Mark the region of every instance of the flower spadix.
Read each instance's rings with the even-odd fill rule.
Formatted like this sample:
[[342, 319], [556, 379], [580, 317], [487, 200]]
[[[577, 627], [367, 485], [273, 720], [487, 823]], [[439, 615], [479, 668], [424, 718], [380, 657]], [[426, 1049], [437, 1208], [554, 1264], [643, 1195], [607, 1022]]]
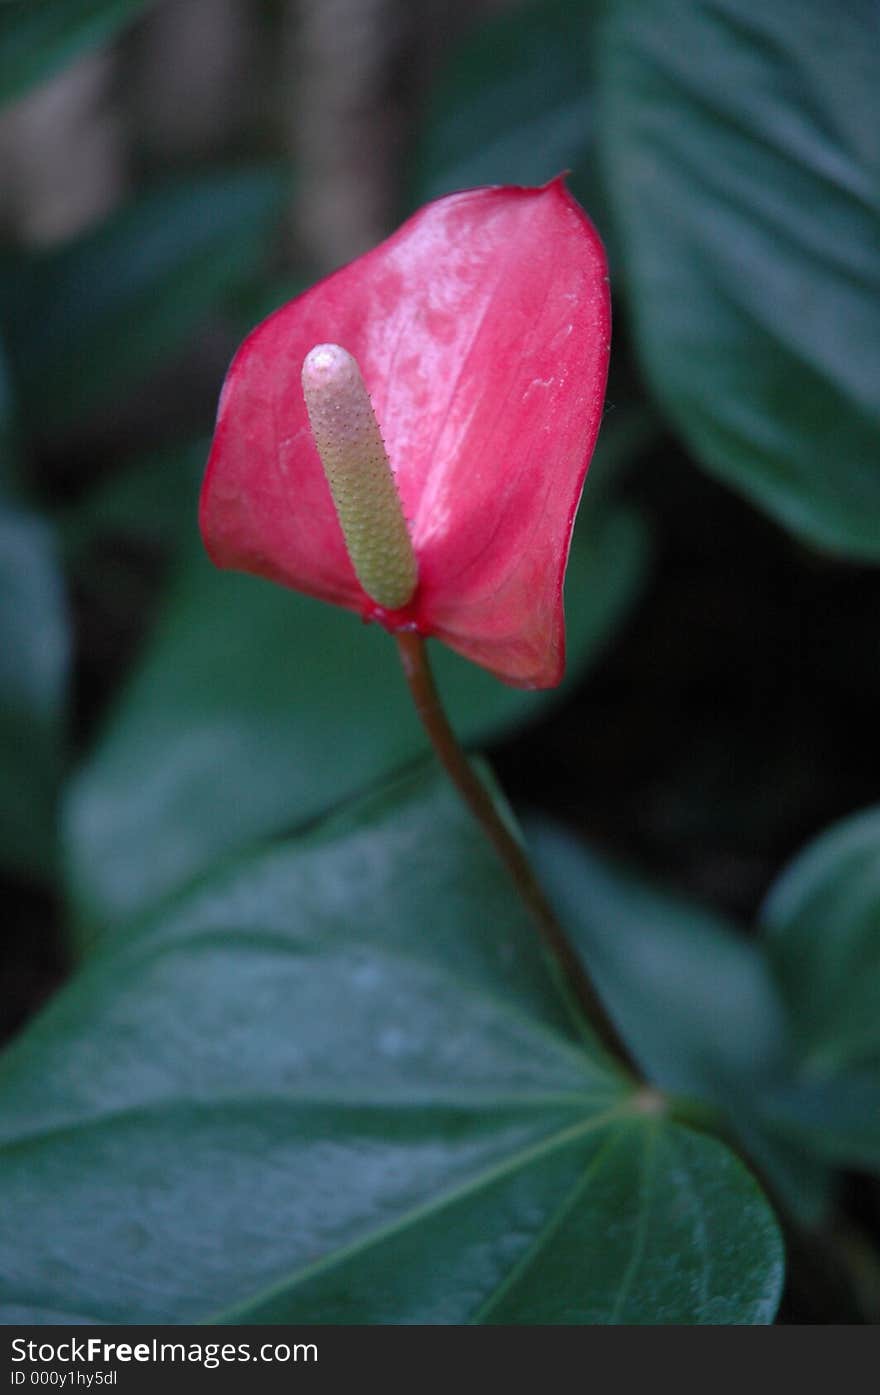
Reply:
[[253, 331], [234, 358], [225, 382], [199, 511], [203, 539], [216, 565], [251, 572], [343, 606], [394, 631], [407, 629], [434, 636], [516, 686], [550, 687], [559, 682], [564, 668], [563, 582], [573, 522], [601, 418], [609, 352], [610, 320], [606, 262], [595, 229], [559, 179], [542, 188], [483, 188], [449, 196], [424, 207], [385, 242], [286, 305]]
[[411, 600], [417, 584], [417, 566], [402, 507], [376, 418], [356, 361], [343, 347], [333, 344], [317, 345], [305, 358], [302, 371], [303, 394], [317, 451], [326, 475], [351, 562], [365, 593], [381, 607], [391, 610], [402, 608]]

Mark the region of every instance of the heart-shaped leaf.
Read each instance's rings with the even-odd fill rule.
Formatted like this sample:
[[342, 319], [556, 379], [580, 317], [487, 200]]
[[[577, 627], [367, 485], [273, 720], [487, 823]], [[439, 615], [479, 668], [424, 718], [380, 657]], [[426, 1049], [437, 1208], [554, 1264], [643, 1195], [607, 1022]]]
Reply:
[[880, 184], [877, 179], [876, 94], [880, 79], [880, 24], [873, 0], [832, 7], [820, 0], [655, 0], [621, 0], [608, 8], [601, 47], [600, 137], [605, 173], [624, 257], [626, 287], [644, 364], [654, 389], [701, 463], [749, 496], [789, 528], [820, 547], [866, 560], [880, 561]]
[[487, 843], [442, 780], [420, 776], [397, 783], [305, 838], [232, 868], [97, 954], [0, 1061], [0, 1295], [6, 1320], [357, 1322], [770, 1322], [781, 1281], [781, 1248], [775, 1222], [751, 1177], [720, 1143], [669, 1124], [660, 1097], [634, 1089], [595, 1061], [548, 975], [535, 935]]
[[621, 1032], [651, 1080], [665, 1089], [715, 1105], [793, 1213], [807, 1223], [819, 1219], [828, 1200], [830, 1181], [825, 1165], [786, 1128], [776, 1129], [769, 1100], [788, 1093], [793, 1085], [793, 1056], [784, 1006], [762, 948], [709, 911], [668, 895], [603, 862], [571, 835], [546, 821], [530, 828], [530, 843], [541, 878], [573, 943], [581, 952]]

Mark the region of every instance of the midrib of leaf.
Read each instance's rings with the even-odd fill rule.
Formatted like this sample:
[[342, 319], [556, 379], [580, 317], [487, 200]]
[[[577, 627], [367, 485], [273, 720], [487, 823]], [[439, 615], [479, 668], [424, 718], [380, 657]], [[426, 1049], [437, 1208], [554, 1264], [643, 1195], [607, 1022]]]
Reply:
[[632, 1096], [596, 1116], [561, 1130], [538, 1142], [513, 1154], [502, 1162], [484, 1169], [469, 1180], [421, 1205], [412, 1208], [392, 1222], [374, 1229], [359, 1239], [320, 1259], [272, 1285], [255, 1296], [201, 1320], [209, 1325], [229, 1325], [242, 1321], [254, 1309], [292, 1290], [306, 1281], [328, 1272], [415, 1225], [431, 1219], [442, 1211], [531, 1164], [619, 1121], [638, 1116], [638, 1106]]
[[654, 1163], [659, 1132], [659, 1125], [655, 1122], [648, 1132], [642, 1165], [638, 1197], [639, 1203], [639, 1216], [631, 1257], [620, 1283], [608, 1321], [609, 1325], [617, 1324], [621, 1310], [631, 1289], [639, 1266], [644, 1255], [650, 1211], [650, 1202], [654, 1176]]
[[616, 1131], [601, 1147], [583, 1175], [564, 1197], [539, 1232], [525, 1253], [510, 1271], [505, 1279], [470, 1319], [470, 1325], [481, 1325], [488, 1321], [491, 1313], [503, 1301], [514, 1285], [530, 1268], [554, 1233], [556, 1233], [587, 1190], [595, 1175], [600, 1169], [607, 1154], [619, 1144], [621, 1133]]
[[[584, 1093], [549, 1095], [510, 1094], [432, 1095], [413, 1103], [410, 1095], [375, 1094], [368, 1097], [279, 1091], [274, 1092], [215, 1094], [203, 1097], [178, 1095], [64, 1121], [0, 1140], [0, 1157], [70, 1137], [95, 1128], [154, 1120], [183, 1111], [206, 1114], [239, 1110], [245, 1112], [267, 1108], [322, 1111], [345, 1110], [354, 1113], [385, 1112], [392, 1108], [401, 1113], [429, 1113], [443, 1110], [479, 1114], [586, 1107], [597, 1102], [596, 1098]], [[599, 1102], [608, 1098], [607, 1091], [598, 1096]]]

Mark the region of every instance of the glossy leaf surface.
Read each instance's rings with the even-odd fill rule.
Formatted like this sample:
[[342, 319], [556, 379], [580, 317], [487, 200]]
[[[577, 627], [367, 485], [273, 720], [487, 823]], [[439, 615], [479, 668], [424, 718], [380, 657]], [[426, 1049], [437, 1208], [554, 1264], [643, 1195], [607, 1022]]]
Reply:
[[826, 1153], [809, 1147], [775, 1113], [775, 1100], [788, 1100], [797, 1083], [795, 1056], [783, 1000], [762, 948], [714, 913], [661, 891], [598, 858], [570, 834], [547, 822], [530, 828], [530, 845], [542, 880], [571, 939], [586, 961], [622, 1034], [651, 1081], [682, 1096], [713, 1104], [792, 1211], [808, 1224], [820, 1220], [831, 1190]]
[[608, 8], [600, 57], [600, 124], [604, 170], [624, 257], [625, 285], [649, 382], [699, 461], [813, 545], [866, 560], [880, 560], [880, 462], [880, 192], [875, 94], [880, 83], [880, 17], [872, 0], [832, 8], [821, 0], [657, 0], [622, 0]]
[[282, 845], [205, 883], [90, 962], [1, 1060], [0, 1311], [6, 1320], [200, 1321], [457, 1322], [768, 1322], [773, 1317], [781, 1278], [781, 1249], [775, 1223], [753, 1180], [721, 1144], [668, 1125], [654, 1106], [596, 1065], [546, 971], [536, 937], [494, 856], [444, 783], [424, 776], [398, 783], [296, 844]]

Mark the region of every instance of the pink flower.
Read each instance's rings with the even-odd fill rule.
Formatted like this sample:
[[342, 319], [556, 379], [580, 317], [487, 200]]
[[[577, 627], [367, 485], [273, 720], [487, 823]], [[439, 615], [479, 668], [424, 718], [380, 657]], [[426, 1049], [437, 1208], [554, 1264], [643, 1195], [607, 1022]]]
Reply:
[[[551, 687], [560, 681], [564, 667], [563, 581], [573, 523], [601, 418], [609, 352], [610, 314], [606, 264], [598, 234], [559, 178], [542, 188], [490, 187], [447, 196], [424, 207], [381, 245], [335, 273], [272, 315], [247, 337], [227, 373], [201, 499], [200, 524], [206, 548], [216, 565], [257, 574], [341, 606], [387, 627], [432, 635], [514, 686]], [[342, 346], [357, 362], [369, 393], [393, 472], [416, 561], [416, 588], [406, 604], [390, 610], [369, 596], [355, 572], [310, 425], [301, 382], [304, 360], [317, 345]]]

